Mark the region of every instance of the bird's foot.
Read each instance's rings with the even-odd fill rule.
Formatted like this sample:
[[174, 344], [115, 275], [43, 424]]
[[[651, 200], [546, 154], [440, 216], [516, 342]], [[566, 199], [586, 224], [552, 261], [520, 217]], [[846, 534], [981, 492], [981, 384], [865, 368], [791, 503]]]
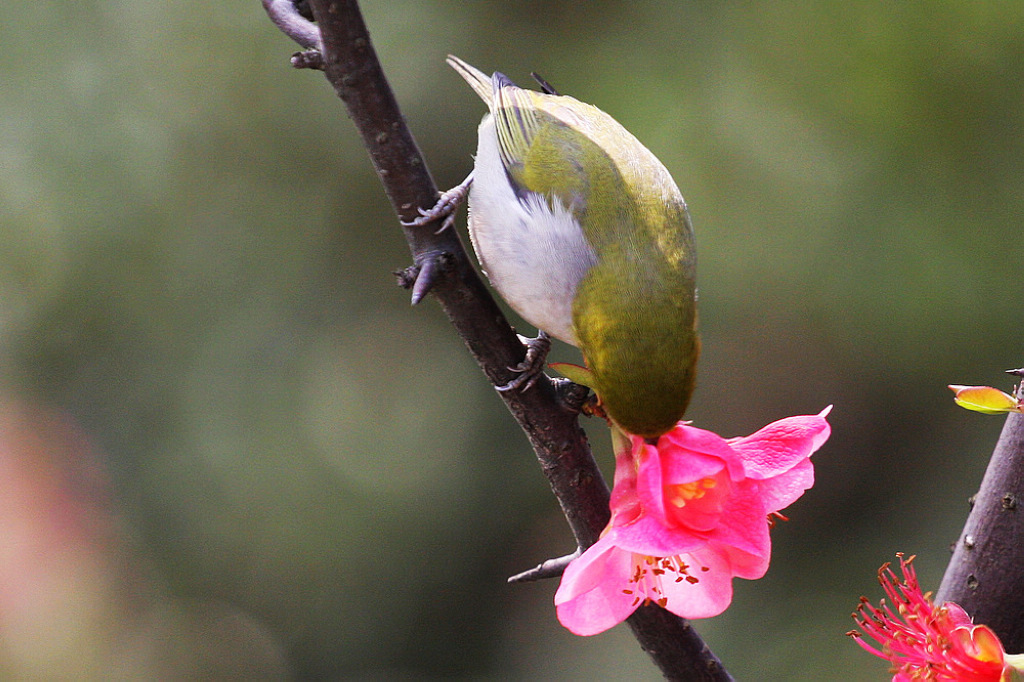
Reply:
[[546, 332], [539, 330], [536, 338], [519, 337], [526, 347], [526, 353], [523, 361], [507, 369], [517, 373], [516, 377], [504, 385], [496, 387], [498, 391], [521, 390], [528, 390], [542, 373], [547, 355], [551, 346], [550, 338]]
[[443, 218], [442, 224], [437, 233], [443, 232], [454, 224], [456, 211], [466, 197], [473, 180], [473, 174], [471, 173], [465, 180], [455, 187], [440, 194], [436, 203], [429, 209], [417, 208], [420, 215], [410, 221], [401, 221], [402, 225], [409, 227], [421, 227]]
[[593, 413], [588, 406], [596, 402], [596, 394], [592, 394], [589, 388], [565, 378], [557, 378], [553, 380], [554, 384], [556, 399], [563, 409], [572, 414], [585, 414], [590, 417]]

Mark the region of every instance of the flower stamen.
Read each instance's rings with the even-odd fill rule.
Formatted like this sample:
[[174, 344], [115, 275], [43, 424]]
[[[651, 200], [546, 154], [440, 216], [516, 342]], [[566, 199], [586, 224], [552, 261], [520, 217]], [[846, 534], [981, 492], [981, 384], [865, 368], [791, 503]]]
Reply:
[[666, 490], [668, 501], [674, 506], [678, 508], [683, 508], [688, 502], [701, 499], [711, 490], [716, 487], [717, 481], [711, 477], [706, 477], [696, 481], [666, 486]]
[[[847, 633], [866, 651], [889, 661], [900, 679], [955, 680], [1005, 680], [1009, 666], [1005, 653], [995, 634], [987, 626], [974, 624], [961, 607], [951, 602], [936, 606], [931, 599], [931, 593], [922, 593], [912, 564], [913, 558], [897, 554], [903, 576], [902, 581], [887, 563], [879, 569], [878, 577], [887, 597], [880, 600], [876, 608], [863, 596], [853, 616], [860, 630]], [[866, 637], [875, 640], [880, 647], [865, 642]]]
[[[660, 606], [666, 607], [668, 600], [662, 581], [663, 577], [672, 575], [672, 583], [678, 583], [684, 581], [694, 585], [700, 582], [699, 578], [689, 573], [691, 566], [684, 561], [681, 556], [663, 557], [655, 557], [633, 553], [634, 568], [629, 583], [636, 586], [636, 590], [630, 589], [622, 591], [627, 594], [639, 593], [646, 596], [642, 599], [638, 596], [634, 603], [638, 605], [639, 601], [656, 603]], [[706, 566], [700, 566], [700, 572], [706, 572], [711, 569]]]

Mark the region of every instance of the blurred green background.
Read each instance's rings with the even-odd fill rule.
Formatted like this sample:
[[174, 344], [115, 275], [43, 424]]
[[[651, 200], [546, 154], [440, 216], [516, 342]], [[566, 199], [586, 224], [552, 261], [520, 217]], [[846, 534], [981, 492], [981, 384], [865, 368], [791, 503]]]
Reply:
[[[659, 679], [624, 627], [594, 638], [575, 638], [554, 620], [554, 582], [508, 587], [505, 576], [572, 549], [571, 536], [520, 432], [431, 299], [412, 309], [390, 272], [410, 262], [400, 231], [345, 111], [320, 73], [290, 69], [294, 45], [270, 24], [256, 0], [0, 3], [0, 667], [2, 677], [336, 679], [506, 678]], [[469, 171], [482, 104], [443, 60], [448, 52], [525, 84], [535, 69], [561, 90], [609, 111], [666, 163], [689, 202], [697, 230], [704, 353], [690, 419], [727, 436], [750, 433], [771, 420], [832, 405], [833, 438], [815, 458], [818, 481], [774, 531], [774, 565], [760, 582], [737, 581], [732, 609], [696, 626], [738, 679], [783, 680], [884, 679], [886, 667], [843, 637], [859, 595], [880, 596], [875, 569], [897, 551], [917, 554], [922, 585], [936, 588], [1003, 420], [956, 409], [946, 383], [1012, 385], [1001, 370], [1024, 365], [1020, 336], [1024, 245], [1024, 4], [1016, 2], [721, 3], [656, 1], [483, 3], [367, 0], [363, 8], [385, 68], [439, 185], [452, 186]], [[596, 452], [610, 466], [606, 429], [589, 425]], [[575, 350], [560, 345], [552, 358], [575, 361]]]

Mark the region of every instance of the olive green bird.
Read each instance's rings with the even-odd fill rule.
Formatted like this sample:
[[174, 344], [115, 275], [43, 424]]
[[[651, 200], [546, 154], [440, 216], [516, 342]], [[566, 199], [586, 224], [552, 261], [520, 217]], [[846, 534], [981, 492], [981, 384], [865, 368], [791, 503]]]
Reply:
[[450, 213], [469, 185], [469, 229], [474, 249], [489, 281], [516, 312], [542, 331], [580, 348], [589, 372], [558, 367], [568, 377], [592, 387], [608, 416], [626, 432], [650, 438], [663, 434], [683, 417], [694, 386], [699, 340], [696, 328], [695, 242], [686, 204], [665, 166], [616, 120], [593, 106], [559, 94], [538, 77], [545, 93], [519, 88], [500, 72], [489, 76], [452, 55], [447, 60], [491, 110], [478, 127], [479, 141], [473, 172], [460, 187], [444, 195], [428, 218]]

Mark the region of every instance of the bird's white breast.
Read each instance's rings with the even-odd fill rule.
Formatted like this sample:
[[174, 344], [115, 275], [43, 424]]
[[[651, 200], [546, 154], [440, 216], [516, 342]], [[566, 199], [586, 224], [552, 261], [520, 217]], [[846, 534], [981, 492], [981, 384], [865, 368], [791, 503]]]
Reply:
[[572, 305], [578, 283], [596, 261], [596, 255], [571, 212], [556, 199], [549, 204], [544, 197], [530, 192], [522, 199], [513, 189], [500, 159], [493, 118], [488, 114], [479, 126], [479, 141], [469, 202], [469, 224], [472, 243], [481, 265], [492, 284], [517, 313], [534, 326], [572, 345], [578, 345], [572, 326]]

